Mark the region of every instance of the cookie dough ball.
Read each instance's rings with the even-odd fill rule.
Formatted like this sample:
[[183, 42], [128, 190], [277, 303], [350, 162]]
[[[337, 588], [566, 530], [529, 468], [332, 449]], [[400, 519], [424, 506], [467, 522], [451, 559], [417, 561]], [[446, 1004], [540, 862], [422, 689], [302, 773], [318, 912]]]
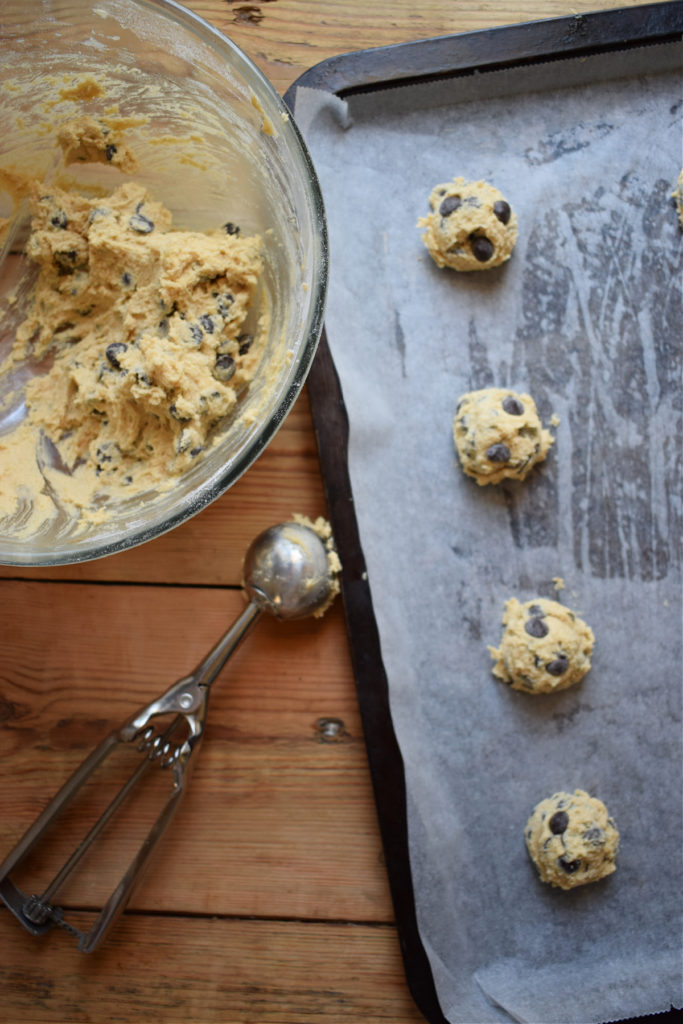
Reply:
[[565, 689], [581, 680], [590, 669], [590, 657], [594, 643], [594, 635], [588, 625], [565, 606], [553, 600], [541, 598], [523, 603], [512, 597], [506, 603], [503, 618], [504, 630], [499, 648], [489, 647], [492, 657], [497, 660], [492, 673], [514, 689], [532, 694], [556, 692]]
[[539, 803], [534, 809], [526, 825], [525, 834], [526, 845], [530, 856], [537, 868], [542, 881], [566, 890], [596, 881], [614, 872], [619, 842], [619, 833], [603, 802], [578, 789], [573, 793], [559, 792]]
[[459, 176], [450, 183], [436, 185], [429, 196], [430, 214], [418, 220], [418, 226], [426, 228], [421, 238], [438, 267], [446, 266], [459, 271], [485, 270], [499, 265], [509, 259], [517, 238], [517, 218], [509, 203], [495, 187], [482, 181], [470, 182]]
[[681, 170], [675, 187], [672, 193], [680, 223], [683, 227], [683, 170]]
[[534, 400], [528, 395], [505, 389], [489, 388], [466, 393], [458, 403], [453, 423], [454, 442], [464, 472], [475, 479], [479, 485], [495, 484], [506, 478], [524, 479], [534, 466], [544, 460], [554, 440], [549, 431], [542, 426]]

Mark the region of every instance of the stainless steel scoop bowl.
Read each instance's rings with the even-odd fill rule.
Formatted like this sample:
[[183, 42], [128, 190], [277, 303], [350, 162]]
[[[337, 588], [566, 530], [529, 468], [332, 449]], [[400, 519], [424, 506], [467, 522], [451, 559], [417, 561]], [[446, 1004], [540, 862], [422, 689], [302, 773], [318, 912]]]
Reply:
[[[284, 621], [323, 613], [336, 594], [338, 587], [325, 543], [311, 526], [298, 522], [285, 522], [267, 529], [252, 542], [244, 558], [243, 587], [249, 600], [242, 613], [191, 674], [176, 682], [158, 698], [134, 714], [121, 728], [112, 732], [98, 745], [59, 791], [0, 866], [0, 897], [28, 931], [39, 936], [58, 923], [77, 938], [80, 951], [89, 952], [97, 947], [125, 908], [157, 843], [177, 809], [189, 777], [190, 758], [202, 742], [210, 687], [232, 653], [265, 611]], [[155, 765], [170, 772], [171, 793], [133, 860], [88, 932], [80, 931], [64, 919], [64, 910], [53, 903], [57, 892], [149, 768]], [[10, 880], [9, 874], [18, 867], [100, 765], [121, 744], [134, 744], [142, 756], [136, 769], [42, 893], [27, 895]]]
[[310, 526], [297, 522], [287, 522], [267, 529], [252, 542], [246, 554], [243, 567], [244, 587], [250, 601], [260, 609], [268, 611], [279, 619], [286, 620], [320, 614], [334, 595], [336, 583], [329, 569], [328, 552], [320, 537]]

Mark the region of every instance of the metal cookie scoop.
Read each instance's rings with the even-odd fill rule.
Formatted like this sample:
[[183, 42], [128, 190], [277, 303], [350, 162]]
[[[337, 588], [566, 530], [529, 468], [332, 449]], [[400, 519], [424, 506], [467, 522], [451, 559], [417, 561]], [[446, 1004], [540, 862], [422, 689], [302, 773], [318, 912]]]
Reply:
[[[177, 810], [188, 776], [191, 755], [197, 750], [203, 737], [210, 686], [233, 652], [265, 610], [284, 621], [323, 613], [339, 589], [326, 544], [312, 527], [298, 522], [286, 522], [267, 529], [252, 542], [243, 561], [243, 586], [250, 601], [235, 622], [190, 675], [182, 678], [103, 740], [64, 785], [0, 866], [0, 897], [29, 932], [40, 935], [57, 923], [77, 937], [79, 950], [90, 953], [100, 943], [127, 904], [154, 847]], [[170, 770], [172, 779], [171, 793], [135, 857], [89, 931], [83, 933], [65, 921], [62, 908], [53, 905], [55, 895], [144, 774], [153, 764]], [[21, 863], [102, 762], [120, 744], [134, 744], [143, 755], [139, 765], [41, 895], [25, 895], [8, 876]]]

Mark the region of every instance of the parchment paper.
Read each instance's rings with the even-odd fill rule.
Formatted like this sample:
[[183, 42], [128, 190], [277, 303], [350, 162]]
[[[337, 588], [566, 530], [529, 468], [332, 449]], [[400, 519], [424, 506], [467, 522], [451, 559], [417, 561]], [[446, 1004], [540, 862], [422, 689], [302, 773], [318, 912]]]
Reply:
[[[564, 1024], [617, 1019], [681, 1006], [681, 326], [681, 230], [670, 195], [682, 162], [680, 49], [659, 47], [355, 96], [347, 102], [300, 88], [295, 110], [322, 183], [331, 234], [331, 281], [326, 327], [350, 419], [350, 476], [390, 690], [391, 711], [406, 770], [410, 853], [419, 924], [444, 1013], [453, 1022], [523, 1021]], [[494, 680], [487, 645], [500, 642], [503, 603], [510, 596], [559, 598], [585, 618], [597, 635], [592, 670], [581, 685], [556, 695], [529, 697]], [[526, 482], [480, 488], [460, 471], [450, 425], [461, 393], [494, 384], [531, 392], [546, 424], [554, 412], [561, 418], [549, 458]], [[459, 274], [434, 267], [415, 228], [432, 186], [458, 175], [497, 184], [518, 213], [521, 237], [510, 263], [487, 273]], [[582, 788], [603, 799], [622, 833], [617, 872], [602, 882], [566, 893], [541, 884], [526, 853], [522, 830], [533, 805], [556, 790]], [[563, 577], [567, 588], [557, 593], [552, 578]]]

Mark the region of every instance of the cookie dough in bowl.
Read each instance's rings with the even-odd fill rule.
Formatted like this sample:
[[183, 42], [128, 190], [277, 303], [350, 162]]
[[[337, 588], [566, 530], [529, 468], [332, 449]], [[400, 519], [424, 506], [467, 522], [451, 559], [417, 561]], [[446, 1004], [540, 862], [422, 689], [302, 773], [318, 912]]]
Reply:
[[165, 0], [106, 0], [95, 8], [84, 0], [7, 0], [3, 5], [3, 56], [0, 79], [6, 101], [0, 110], [0, 229], [4, 220], [3, 287], [0, 297], [0, 564], [51, 565], [102, 557], [154, 538], [199, 512], [238, 480], [271, 441], [302, 389], [320, 335], [327, 283], [327, 233], [320, 189], [304, 143], [281, 97], [238, 47], [191, 12]]
[[418, 220], [418, 226], [425, 228], [422, 239], [436, 265], [462, 271], [484, 270], [499, 266], [510, 258], [518, 235], [517, 218], [509, 203], [498, 189], [483, 181], [472, 182], [457, 176], [452, 182], [435, 186], [429, 197], [430, 214]]
[[543, 427], [534, 402], [530, 395], [500, 388], [488, 388], [467, 393], [459, 400], [453, 422], [453, 438], [463, 471], [480, 485], [495, 484], [506, 478], [523, 480], [533, 467], [544, 460], [554, 440], [549, 430]]
[[[39, 362], [49, 355], [50, 369], [26, 383], [26, 421], [0, 442], [3, 470], [0, 476], [0, 512], [12, 515], [43, 443], [48, 443], [62, 471], [42, 467], [61, 505], [80, 508], [84, 516], [91, 515], [103, 495], [114, 502], [152, 488], [163, 490], [211, 446], [213, 429], [233, 410], [243, 389], [249, 386], [261, 359], [266, 326], [263, 312], [252, 334], [243, 330], [262, 273], [262, 243], [259, 237], [243, 238], [222, 228], [206, 233], [172, 230], [171, 214], [139, 185], [128, 182], [102, 198], [91, 199], [54, 187], [46, 195], [43, 183], [32, 186], [32, 228], [26, 251], [39, 270], [28, 317], [19, 327], [12, 357]], [[39, 490], [42, 482], [36, 465], [34, 487]]]
[[543, 882], [567, 890], [600, 880], [616, 870], [615, 861], [619, 845], [619, 833], [603, 802], [578, 788], [574, 793], [558, 792], [540, 802], [534, 809], [526, 825], [525, 832], [526, 846]]
[[590, 669], [590, 658], [594, 644], [594, 634], [588, 625], [572, 611], [558, 602], [541, 597], [521, 604], [515, 597], [506, 601], [503, 619], [504, 630], [499, 648], [489, 647], [490, 653], [496, 662], [492, 673], [514, 689], [530, 694], [551, 693], [565, 689], [579, 682]]

